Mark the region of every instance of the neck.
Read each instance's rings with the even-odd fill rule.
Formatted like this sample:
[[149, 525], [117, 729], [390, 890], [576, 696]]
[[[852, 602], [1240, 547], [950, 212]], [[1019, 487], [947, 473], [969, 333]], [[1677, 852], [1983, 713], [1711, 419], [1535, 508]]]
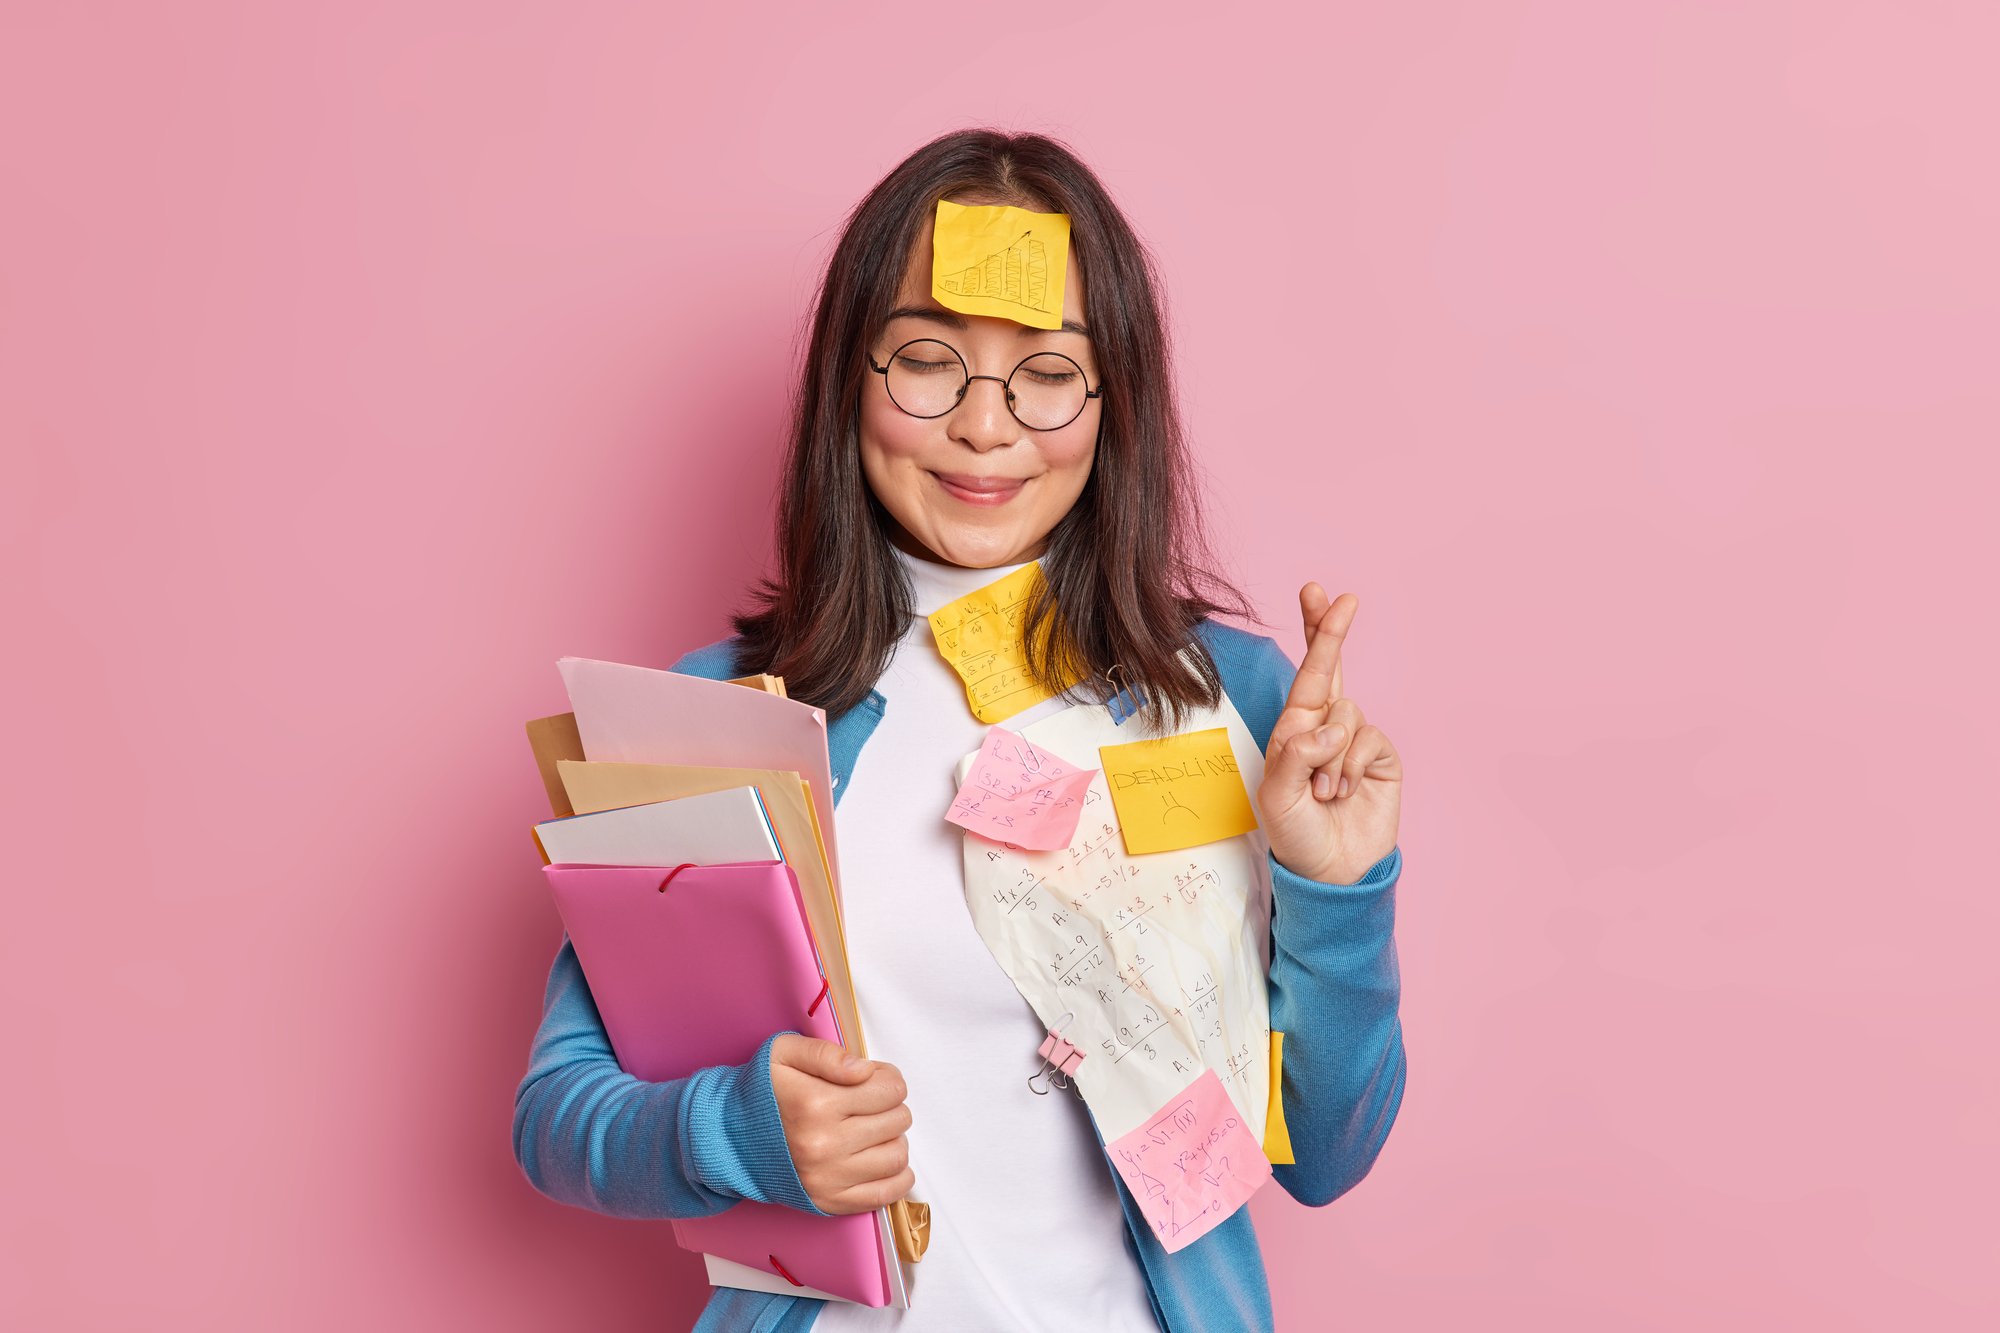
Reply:
[[1002, 578], [1031, 563], [1030, 559], [987, 568], [961, 566], [940, 560], [933, 555], [917, 556], [897, 545], [892, 547], [893, 554], [910, 581], [913, 594], [913, 610], [920, 616], [926, 617], [950, 602]]

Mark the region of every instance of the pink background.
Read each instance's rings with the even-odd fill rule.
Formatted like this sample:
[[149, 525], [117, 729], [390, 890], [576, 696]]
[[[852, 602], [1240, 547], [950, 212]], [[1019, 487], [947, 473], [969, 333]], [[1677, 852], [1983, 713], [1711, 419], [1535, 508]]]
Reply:
[[0, 1325], [44, 1329], [677, 1328], [701, 1297], [665, 1229], [562, 1208], [531, 1192], [509, 1155], [509, 1114], [558, 930], [525, 829], [544, 807], [519, 723], [562, 707], [558, 654], [658, 663], [710, 638], [763, 557], [793, 340], [841, 214], [897, 159], [933, 133], [977, 121], [1064, 134], [1098, 167], [1156, 252], [1171, 292], [1187, 402], [1227, 560], [1296, 654], [1295, 588], [1310, 576], [1362, 596], [1347, 679], [1409, 759], [1401, 938], [1412, 1076], [1402, 1121], [1372, 1178], [1327, 1211], [1258, 1198], [1282, 1326], [1354, 1328], [1989, 1328], [1995, 1313], [1994, 871], [1979, 825], [1994, 815], [1992, 454], [2000, 440], [1996, 12], [1986, 3], [1347, 4], [1319, 14], [1066, 3], [1034, 10], [457, 3], [10, 5], [0, 25], [0, 381], [11, 917], [0, 943], [8, 1033], [0, 1165]]

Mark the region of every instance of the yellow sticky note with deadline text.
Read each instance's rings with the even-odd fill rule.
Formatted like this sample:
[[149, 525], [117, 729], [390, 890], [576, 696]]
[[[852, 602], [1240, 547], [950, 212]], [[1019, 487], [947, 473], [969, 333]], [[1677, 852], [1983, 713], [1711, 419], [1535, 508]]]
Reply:
[[1023, 627], [1029, 598], [1042, 576], [1038, 563], [1031, 562], [1013, 573], [976, 590], [936, 611], [929, 618], [938, 649], [964, 682], [971, 712], [981, 721], [992, 725], [1051, 697], [1056, 693], [1038, 683], [1028, 670]]
[[941, 199], [937, 206], [933, 235], [933, 299], [959, 313], [1000, 317], [1033, 327], [1052, 330], [1060, 328], [1064, 305], [1070, 220], [1067, 214], [1034, 212], [1002, 205], [963, 206]]
[[1232, 751], [1227, 728], [1217, 728], [1099, 748], [1100, 764], [1114, 804], [1128, 854], [1170, 851], [1210, 843], [1257, 829], [1257, 819]]

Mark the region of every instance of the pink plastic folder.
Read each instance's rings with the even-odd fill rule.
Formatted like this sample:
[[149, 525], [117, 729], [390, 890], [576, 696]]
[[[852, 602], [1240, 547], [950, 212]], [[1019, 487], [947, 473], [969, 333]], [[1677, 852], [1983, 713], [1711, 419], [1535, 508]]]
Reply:
[[[552, 864], [544, 871], [622, 1069], [642, 1079], [663, 1082], [711, 1065], [744, 1063], [773, 1032], [792, 1031], [836, 1042], [840, 1039], [795, 877], [783, 862], [769, 861], [672, 868]], [[870, 1306], [886, 1306], [890, 1296], [878, 1221], [872, 1213], [826, 1218], [779, 1205], [743, 1201], [712, 1217], [673, 1222], [679, 1244]]]

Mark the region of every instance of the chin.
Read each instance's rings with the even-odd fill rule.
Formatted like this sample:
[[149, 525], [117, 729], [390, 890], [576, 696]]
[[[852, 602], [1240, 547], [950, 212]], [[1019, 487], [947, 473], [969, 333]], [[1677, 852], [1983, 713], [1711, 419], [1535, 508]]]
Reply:
[[934, 552], [952, 564], [970, 568], [989, 568], [1007, 564], [1024, 562], [1028, 557], [1015, 553], [1035, 548], [1036, 543], [999, 539], [985, 535], [975, 536], [959, 534], [939, 537], [940, 544], [931, 547]]

